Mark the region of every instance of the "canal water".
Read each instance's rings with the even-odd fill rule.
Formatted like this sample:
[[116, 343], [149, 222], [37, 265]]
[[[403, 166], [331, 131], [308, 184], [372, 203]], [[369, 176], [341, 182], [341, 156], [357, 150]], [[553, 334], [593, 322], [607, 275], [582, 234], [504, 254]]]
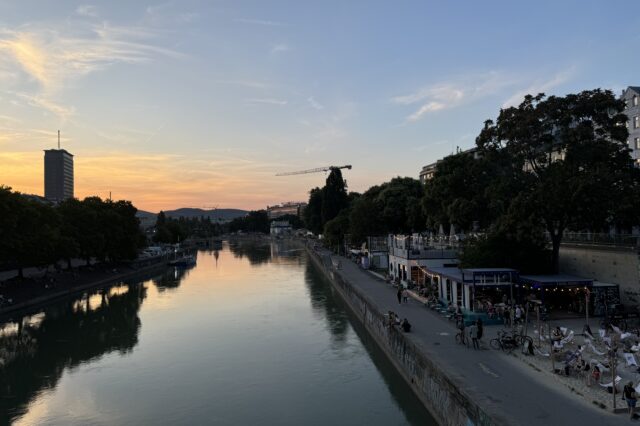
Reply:
[[56, 302], [28, 315], [0, 324], [0, 424], [33, 425], [164, 425], [187, 424], [244, 425], [435, 425], [426, 411], [308, 259], [304, 250], [285, 242], [265, 243], [227, 243], [219, 250], [198, 252], [196, 267], [185, 270], [175, 269], [141, 282], [127, 282], [70, 299]]

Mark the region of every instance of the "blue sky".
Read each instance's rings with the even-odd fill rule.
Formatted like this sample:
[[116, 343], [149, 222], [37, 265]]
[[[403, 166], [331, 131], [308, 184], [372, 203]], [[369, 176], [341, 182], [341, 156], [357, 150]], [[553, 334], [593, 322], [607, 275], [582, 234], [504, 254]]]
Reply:
[[304, 2], [300, 1], [188, 1], [134, 2], [7, 1], [0, 3], [0, 183], [25, 192], [42, 193], [42, 150], [55, 146], [57, 129], [62, 130], [63, 146], [76, 155], [76, 194], [130, 198], [138, 207], [154, 211], [182, 206], [259, 208], [282, 201], [306, 199], [309, 188], [323, 183], [323, 174], [275, 178], [277, 172], [331, 165], [353, 164], [346, 176], [350, 189], [360, 191], [398, 175], [417, 177], [420, 168], [456, 149], [471, 147], [486, 118], [495, 118], [501, 107], [518, 103], [526, 93], [562, 94], [598, 87], [620, 91], [628, 85], [639, 85], [640, 15], [635, 1], [463, 1], [451, 2], [399, 1]]

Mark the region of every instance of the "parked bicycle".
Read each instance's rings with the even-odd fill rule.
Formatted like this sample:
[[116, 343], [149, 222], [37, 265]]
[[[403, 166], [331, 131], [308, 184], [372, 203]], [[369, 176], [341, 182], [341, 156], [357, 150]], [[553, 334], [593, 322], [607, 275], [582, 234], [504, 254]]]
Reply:
[[496, 350], [501, 350], [506, 352], [510, 352], [519, 347], [523, 347], [523, 352], [526, 351], [526, 353], [533, 354], [534, 343], [531, 337], [515, 332], [504, 330], [498, 331], [498, 337], [490, 340], [489, 345]]
[[510, 352], [518, 346], [516, 338], [517, 335], [513, 335], [512, 333], [507, 331], [502, 330], [498, 332], [498, 337], [491, 339], [489, 343], [491, 348], [508, 352]]

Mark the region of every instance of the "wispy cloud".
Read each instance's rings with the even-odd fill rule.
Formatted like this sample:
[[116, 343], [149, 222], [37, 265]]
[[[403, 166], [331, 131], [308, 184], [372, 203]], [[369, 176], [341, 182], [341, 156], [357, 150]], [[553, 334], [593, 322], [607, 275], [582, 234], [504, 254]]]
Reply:
[[513, 79], [509, 78], [501, 73], [495, 72], [489, 72], [470, 77], [459, 78], [452, 81], [438, 83], [424, 87], [412, 93], [391, 98], [391, 102], [401, 105], [412, 105], [417, 103], [422, 104], [412, 113], [406, 117], [406, 121], [413, 122], [420, 120], [430, 113], [457, 107], [463, 103], [478, 99], [487, 96], [496, 94], [513, 83]]
[[272, 98], [251, 98], [249, 99], [245, 99], [245, 102], [249, 104], [265, 104], [283, 106], [288, 104], [287, 100]]
[[76, 9], [76, 14], [83, 16], [90, 17], [94, 18], [98, 16], [98, 14], [96, 6], [87, 4], [83, 4], [85, 5], [79, 5]]
[[576, 66], [572, 66], [567, 69], [562, 70], [546, 80], [540, 80], [536, 81], [523, 90], [519, 90], [510, 97], [503, 103], [502, 107], [505, 108], [518, 105], [522, 102], [527, 94], [536, 95], [539, 93], [545, 93], [565, 83], [576, 73]]
[[[35, 82], [38, 86], [23, 97], [29, 100], [29, 105], [40, 107], [65, 118], [73, 112], [71, 107], [60, 106], [54, 99], [69, 83], [87, 75], [118, 63], [144, 63], [160, 56], [180, 57], [177, 52], [154, 45], [150, 40], [158, 35], [151, 28], [110, 26], [107, 22], [98, 25], [79, 22], [71, 26], [52, 27], [34, 24], [23, 26], [18, 29], [0, 28], [0, 61], [3, 65], [3, 69], [11, 69], [11, 66], [30, 82]], [[92, 11], [85, 8], [84, 13]]]
[[280, 22], [268, 20], [259, 19], [241, 18], [236, 18], [238, 19], [234, 19], [234, 22], [245, 24], [256, 25], [269, 26], [276, 27], [285, 26], [286, 24]]
[[274, 54], [286, 52], [292, 49], [286, 44], [282, 43], [279, 44], [276, 44], [271, 47], [271, 53]]
[[315, 99], [313, 96], [311, 96], [306, 99], [311, 107], [317, 110], [321, 110], [324, 109], [324, 106], [317, 101]]
[[273, 85], [262, 81], [252, 80], [218, 80], [217, 83], [224, 84], [240, 86], [249, 88], [260, 89], [269, 89], [273, 87]]

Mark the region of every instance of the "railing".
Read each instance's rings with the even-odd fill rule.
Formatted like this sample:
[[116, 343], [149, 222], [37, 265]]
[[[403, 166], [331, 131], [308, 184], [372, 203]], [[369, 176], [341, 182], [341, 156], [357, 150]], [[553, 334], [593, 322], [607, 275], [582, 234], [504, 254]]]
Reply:
[[[599, 233], [579, 232], [569, 232], [565, 231], [562, 239], [562, 243], [574, 243], [594, 245], [600, 245], [626, 247], [640, 247], [640, 235], [620, 234]], [[546, 231], [545, 236], [549, 242], [551, 241], [550, 234]]]

